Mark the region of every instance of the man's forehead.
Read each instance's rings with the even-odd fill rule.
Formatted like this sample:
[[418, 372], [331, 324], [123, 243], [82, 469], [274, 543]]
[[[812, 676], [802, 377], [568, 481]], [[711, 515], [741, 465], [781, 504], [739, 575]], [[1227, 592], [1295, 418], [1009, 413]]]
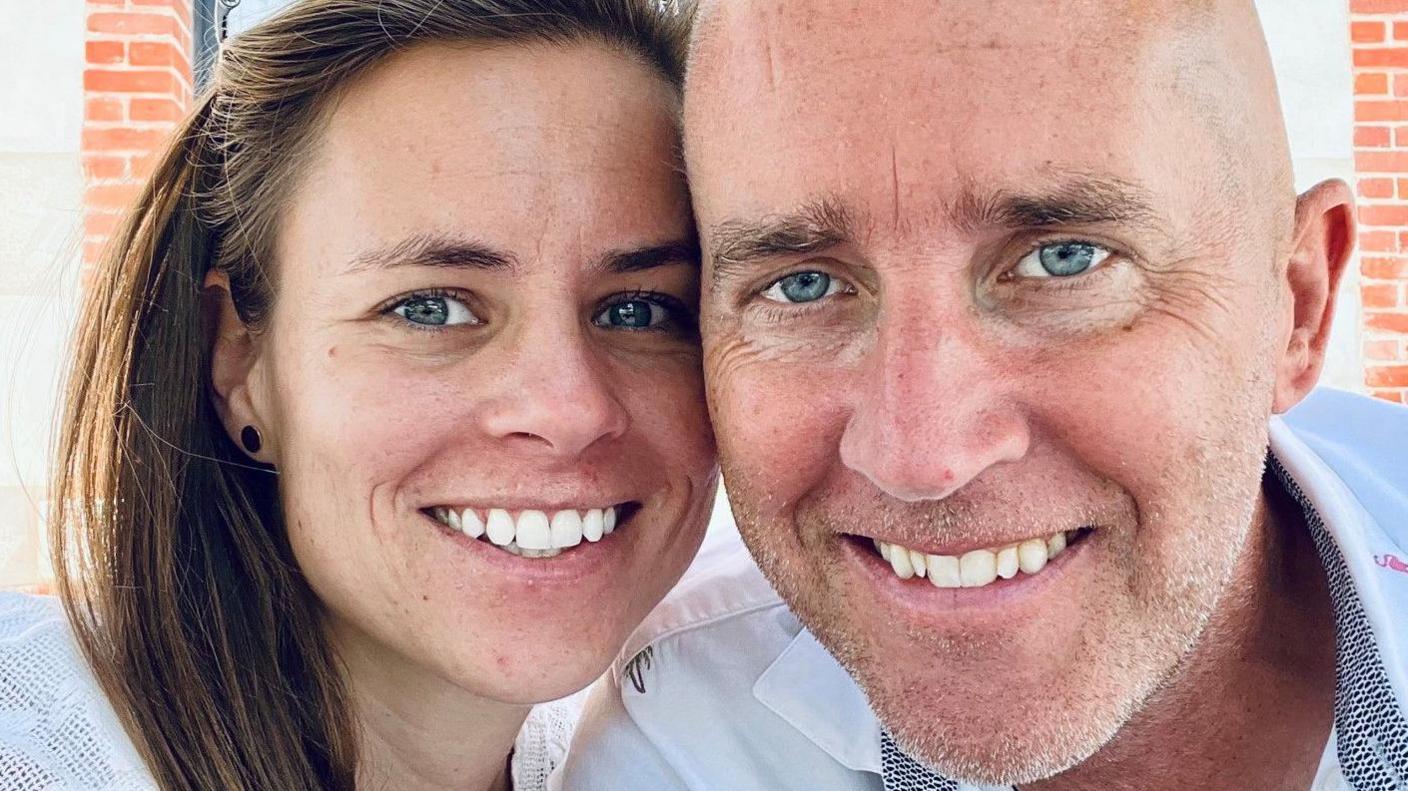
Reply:
[[[1070, 171], [1094, 172], [1152, 187], [1170, 179], [1171, 157], [1150, 152], [1150, 142], [1166, 152], [1219, 148], [1210, 137], [1222, 124], [1220, 102], [1206, 99], [1205, 88], [1238, 83], [1237, 68], [1208, 53], [1200, 36], [1235, 22], [1258, 35], [1254, 8], [1245, 3], [1246, 18], [1214, 20], [1216, 6], [1241, 6], [1241, 0], [1162, 3], [1115, 0], [889, 0], [883, 5], [856, 0], [724, 0], [702, 8], [686, 99], [686, 147], [701, 215], [707, 219], [717, 198], [727, 195], [730, 213], [777, 210], [777, 202], [800, 198], [793, 187], [844, 193], [876, 210], [884, 202], [925, 213], [961, 196], [958, 186], [977, 184], [1023, 192], [1048, 173]], [[1216, 170], [1210, 163], [1199, 179], [1185, 174], [1186, 193], [1197, 193]], [[789, 180], [784, 170], [806, 171]]]
[[1045, 50], [1118, 45], [1116, 49], [1088, 53], [1104, 62], [1132, 57], [1132, 47], [1148, 38], [1188, 31], [1193, 20], [1210, 19], [1217, 0], [1171, 0], [1165, 3], [1136, 0], [887, 0], [883, 4], [862, 0], [705, 0], [696, 16], [694, 53], [707, 61], [719, 57], [733, 64], [738, 56], [765, 56], [773, 66], [839, 58], [884, 60], [897, 55], [944, 55], [1026, 49], [1030, 55]]

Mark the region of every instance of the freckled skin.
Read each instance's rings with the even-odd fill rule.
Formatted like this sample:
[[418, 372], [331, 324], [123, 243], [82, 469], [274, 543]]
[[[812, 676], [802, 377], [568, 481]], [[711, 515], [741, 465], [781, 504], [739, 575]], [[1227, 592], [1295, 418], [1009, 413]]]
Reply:
[[[914, 754], [964, 779], [1041, 789], [1254, 787], [1305, 789], [1329, 730], [1333, 640], [1324, 579], [1297, 516], [1261, 487], [1269, 415], [1290, 409], [1315, 384], [1337, 284], [1354, 231], [1345, 185], [1327, 182], [1296, 200], [1270, 66], [1251, 3], [1133, 3], [900, 0], [885, 7], [845, 0], [706, 2], [697, 31], [685, 104], [687, 160], [707, 261], [702, 302], [706, 381], [729, 493], [743, 537], [771, 582], [864, 689], [881, 719]], [[995, 545], [1091, 525], [1079, 568], [1035, 596], [1013, 603], [1003, 619], [908, 621], [856, 571], [841, 534], [858, 531], [951, 545]], [[1015, 226], [963, 221], [1006, 195], [1054, 194], [1092, 174], [1129, 187], [1149, 216]], [[708, 254], [740, 226], [798, 212], [824, 197], [846, 210], [855, 226], [844, 241], [817, 251], [767, 254], [740, 268]], [[1038, 246], [1076, 239], [1112, 252], [1105, 264], [1062, 282], [1009, 275]], [[846, 290], [815, 302], [791, 306], [763, 296], [781, 277], [801, 271], [825, 272]]]
[[[666, 81], [645, 66], [600, 44], [525, 47], [423, 47], [400, 54], [355, 82], [339, 97], [293, 197], [278, 240], [276, 301], [269, 327], [255, 338], [246, 376], [226, 393], [230, 425], [257, 424], [268, 440], [261, 459], [276, 465], [292, 546], [302, 572], [326, 609], [328, 627], [363, 715], [367, 764], [383, 771], [388, 788], [474, 786], [498, 777], [527, 707], [584, 688], [605, 669], [628, 635], [683, 573], [703, 537], [718, 475], [692, 315], [645, 333], [606, 328], [595, 323], [604, 306], [637, 291], [660, 292], [690, 307], [697, 303], [698, 271], [690, 260], [624, 275], [597, 266], [609, 254], [688, 240], [694, 235], [687, 192], [677, 159], [677, 97]], [[596, 507], [630, 500], [642, 509], [611, 537], [624, 550], [577, 586], [535, 584], [458, 546], [421, 512], [436, 505], [489, 505], [521, 501]], [[517, 258], [514, 272], [423, 266], [353, 271], [350, 261], [420, 234], [459, 235]], [[431, 289], [448, 292], [482, 322], [426, 331], [389, 312], [396, 299]]]

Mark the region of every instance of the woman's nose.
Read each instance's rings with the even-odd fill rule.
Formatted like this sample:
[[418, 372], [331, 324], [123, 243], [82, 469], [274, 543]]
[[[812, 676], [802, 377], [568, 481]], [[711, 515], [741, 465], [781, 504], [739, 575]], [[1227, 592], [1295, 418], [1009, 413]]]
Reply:
[[617, 395], [617, 382], [608, 359], [589, 344], [588, 327], [565, 333], [561, 327], [552, 332], [540, 327], [526, 329], [512, 338], [496, 372], [479, 371], [477, 375], [494, 377], [489, 397], [479, 411], [482, 429], [494, 439], [525, 444], [556, 456], [578, 456], [597, 443], [622, 437], [631, 423], [629, 413]]

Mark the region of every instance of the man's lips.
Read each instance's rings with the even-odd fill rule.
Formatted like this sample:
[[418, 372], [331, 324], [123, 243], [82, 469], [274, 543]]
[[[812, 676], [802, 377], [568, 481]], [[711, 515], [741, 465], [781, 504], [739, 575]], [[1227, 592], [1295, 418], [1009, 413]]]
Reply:
[[[1008, 606], [1056, 583], [1084, 561], [1098, 533], [1089, 527], [1057, 534], [1056, 551], [1047, 543], [1046, 561], [1042, 564], [1033, 554], [1035, 547], [1029, 547], [1027, 562], [1031, 572], [1022, 570], [1021, 544], [973, 550], [960, 556], [923, 556], [924, 576], [919, 575], [910, 549], [858, 536], [843, 536], [841, 547], [847, 563], [869, 582], [879, 596], [892, 602], [901, 610], [910, 611], [916, 620], [942, 625], [957, 612], [997, 607], [996, 614]], [[1016, 568], [1013, 572], [1011, 552], [1000, 560], [1004, 550], [1017, 546]], [[987, 553], [990, 559], [974, 553]], [[965, 557], [968, 566], [965, 580]]]
[[[926, 578], [937, 588], [973, 588], [986, 586], [999, 579], [1010, 580], [1020, 575], [1035, 575], [1041, 573], [1048, 564], [1067, 550], [1068, 546], [1082, 541], [1091, 528], [1080, 528], [986, 547], [970, 547], [946, 552], [931, 548], [922, 548], [874, 538], [868, 540], [880, 557], [890, 564], [895, 575], [901, 579]], [[866, 543], [865, 537], [853, 536], [857, 540]]]

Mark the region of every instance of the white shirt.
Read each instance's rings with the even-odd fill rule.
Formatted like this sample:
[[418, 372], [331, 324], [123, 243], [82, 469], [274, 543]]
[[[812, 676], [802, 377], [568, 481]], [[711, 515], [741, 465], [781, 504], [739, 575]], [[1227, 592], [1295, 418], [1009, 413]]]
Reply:
[[[157, 787], [80, 652], [58, 599], [0, 592], [0, 791], [151, 791]], [[517, 737], [510, 769], [516, 791], [543, 791], [554, 767], [561, 762], [582, 703], [579, 696], [535, 707]]]
[[[553, 791], [647, 790], [652, 791], [882, 791], [881, 727], [860, 688], [776, 595], [736, 538], [706, 548], [679, 586], [631, 638], [617, 663], [592, 691], [565, 765], [549, 784]], [[1408, 564], [1408, 409], [1331, 390], [1318, 390], [1290, 415], [1270, 421], [1271, 453], [1289, 491], [1300, 496], [1320, 545], [1335, 601], [1339, 663], [1335, 726], [1310, 791], [1388, 791], [1408, 785], [1408, 572], [1396, 570], [1396, 563]], [[993, 791], [987, 787], [950, 781], [958, 791]]]

